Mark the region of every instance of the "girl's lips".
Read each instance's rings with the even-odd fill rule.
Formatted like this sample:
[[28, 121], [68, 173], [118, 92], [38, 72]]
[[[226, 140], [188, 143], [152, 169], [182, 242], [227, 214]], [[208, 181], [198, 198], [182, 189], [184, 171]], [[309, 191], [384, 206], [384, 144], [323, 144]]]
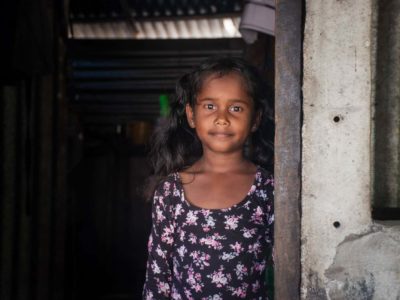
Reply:
[[228, 132], [211, 132], [209, 133], [211, 136], [220, 137], [229, 137], [233, 136], [233, 134]]

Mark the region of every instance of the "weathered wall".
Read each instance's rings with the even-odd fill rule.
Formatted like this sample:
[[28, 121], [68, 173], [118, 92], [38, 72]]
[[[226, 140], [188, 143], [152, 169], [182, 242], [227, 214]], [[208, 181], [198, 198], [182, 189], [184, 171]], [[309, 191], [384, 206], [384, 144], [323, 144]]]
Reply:
[[306, 17], [304, 47], [304, 82], [303, 86], [304, 104], [304, 121], [302, 131], [303, 138], [302, 197], [302, 299], [398, 299], [400, 295], [400, 227], [373, 224], [370, 211], [372, 156], [371, 130], [372, 80], [372, 18], [373, 4], [372, 0], [313, 0], [306, 2]]

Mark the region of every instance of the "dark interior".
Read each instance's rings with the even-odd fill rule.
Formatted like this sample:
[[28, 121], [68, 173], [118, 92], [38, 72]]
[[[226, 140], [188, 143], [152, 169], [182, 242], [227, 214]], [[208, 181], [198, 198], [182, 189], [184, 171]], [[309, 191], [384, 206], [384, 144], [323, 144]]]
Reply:
[[72, 111], [69, 116], [74, 124], [75, 133], [70, 136], [70, 163], [69, 184], [71, 210], [71, 242], [73, 246], [72, 263], [74, 267], [71, 271], [77, 294], [87, 297], [95, 291], [101, 296], [113, 299], [118, 295], [132, 295], [139, 300], [145, 274], [146, 244], [151, 224], [150, 213], [151, 204], [143, 198], [143, 185], [148, 173], [146, 158], [147, 147], [145, 143], [152, 128], [160, 117], [159, 97], [173, 97], [175, 82], [179, 76], [210, 55], [218, 54], [243, 56], [243, 41], [235, 40], [198, 40], [180, 41], [178, 48], [175, 41], [71, 41], [68, 45], [68, 81], [69, 105]]
[[149, 172], [146, 157], [148, 150], [147, 143], [153, 127], [163, 115], [162, 102], [173, 97], [176, 79], [205, 58], [216, 54], [243, 57], [259, 69], [270, 87], [274, 86], [274, 38], [261, 33], [254, 44], [248, 45], [240, 38], [156, 40], [111, 39], [105, 40], [71, 39], [71, 23], [76, 22], [100, 22], [114, 20], [151, 20], [171, 18], [208, 17], [224, 15], [240, 15], [244, 1], [76, 1], [18, 1], [2, 3], [0, 11], [2, 51], [0, 121], [1, 194], [0, 205], [0, 299], [140, 299], [144, 278], [147, 254], [146, 245], [151, 223], [150, 212], [151, 205], [143, 196], [144, 183]]

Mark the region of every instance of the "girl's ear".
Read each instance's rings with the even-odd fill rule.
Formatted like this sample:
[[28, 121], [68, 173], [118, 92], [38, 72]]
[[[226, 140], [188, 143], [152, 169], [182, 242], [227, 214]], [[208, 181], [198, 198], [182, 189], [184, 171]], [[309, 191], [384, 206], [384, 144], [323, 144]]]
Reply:
[[255, 115], [253, 125], [251, 129], [251, 132], [255, 132], [258, 128], [261, 121], [262, 116], [262, 112], [260, 110], [255, 113]]
[[187, 120], [188, 123], [191, 128], [195, 128], [194, 117], [194, 113], [192, 107], [188, 104], [186, 104], [185, 109]]

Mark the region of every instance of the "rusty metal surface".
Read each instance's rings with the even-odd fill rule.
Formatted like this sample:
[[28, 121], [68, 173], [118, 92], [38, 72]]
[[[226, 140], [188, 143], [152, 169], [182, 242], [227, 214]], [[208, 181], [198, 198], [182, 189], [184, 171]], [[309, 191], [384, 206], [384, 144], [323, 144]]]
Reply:
[[302, 99], [301, 95], [302, 49], [302, 10], [303, 4], [301, 0], [276, 0], [276, 37], [275, 114], [276, 127], [275, 146], [275, 177], [276, 181], [275, 200], [275, 212], [276, 216], [275, 231], [275, 299], [284, 300], [288, 299], [292, 300], [300, 299], [300, 281], [301, 275], [300, 252], [300, 227], [301, 221], [300, 217], [301, 197], [301, 119]]

